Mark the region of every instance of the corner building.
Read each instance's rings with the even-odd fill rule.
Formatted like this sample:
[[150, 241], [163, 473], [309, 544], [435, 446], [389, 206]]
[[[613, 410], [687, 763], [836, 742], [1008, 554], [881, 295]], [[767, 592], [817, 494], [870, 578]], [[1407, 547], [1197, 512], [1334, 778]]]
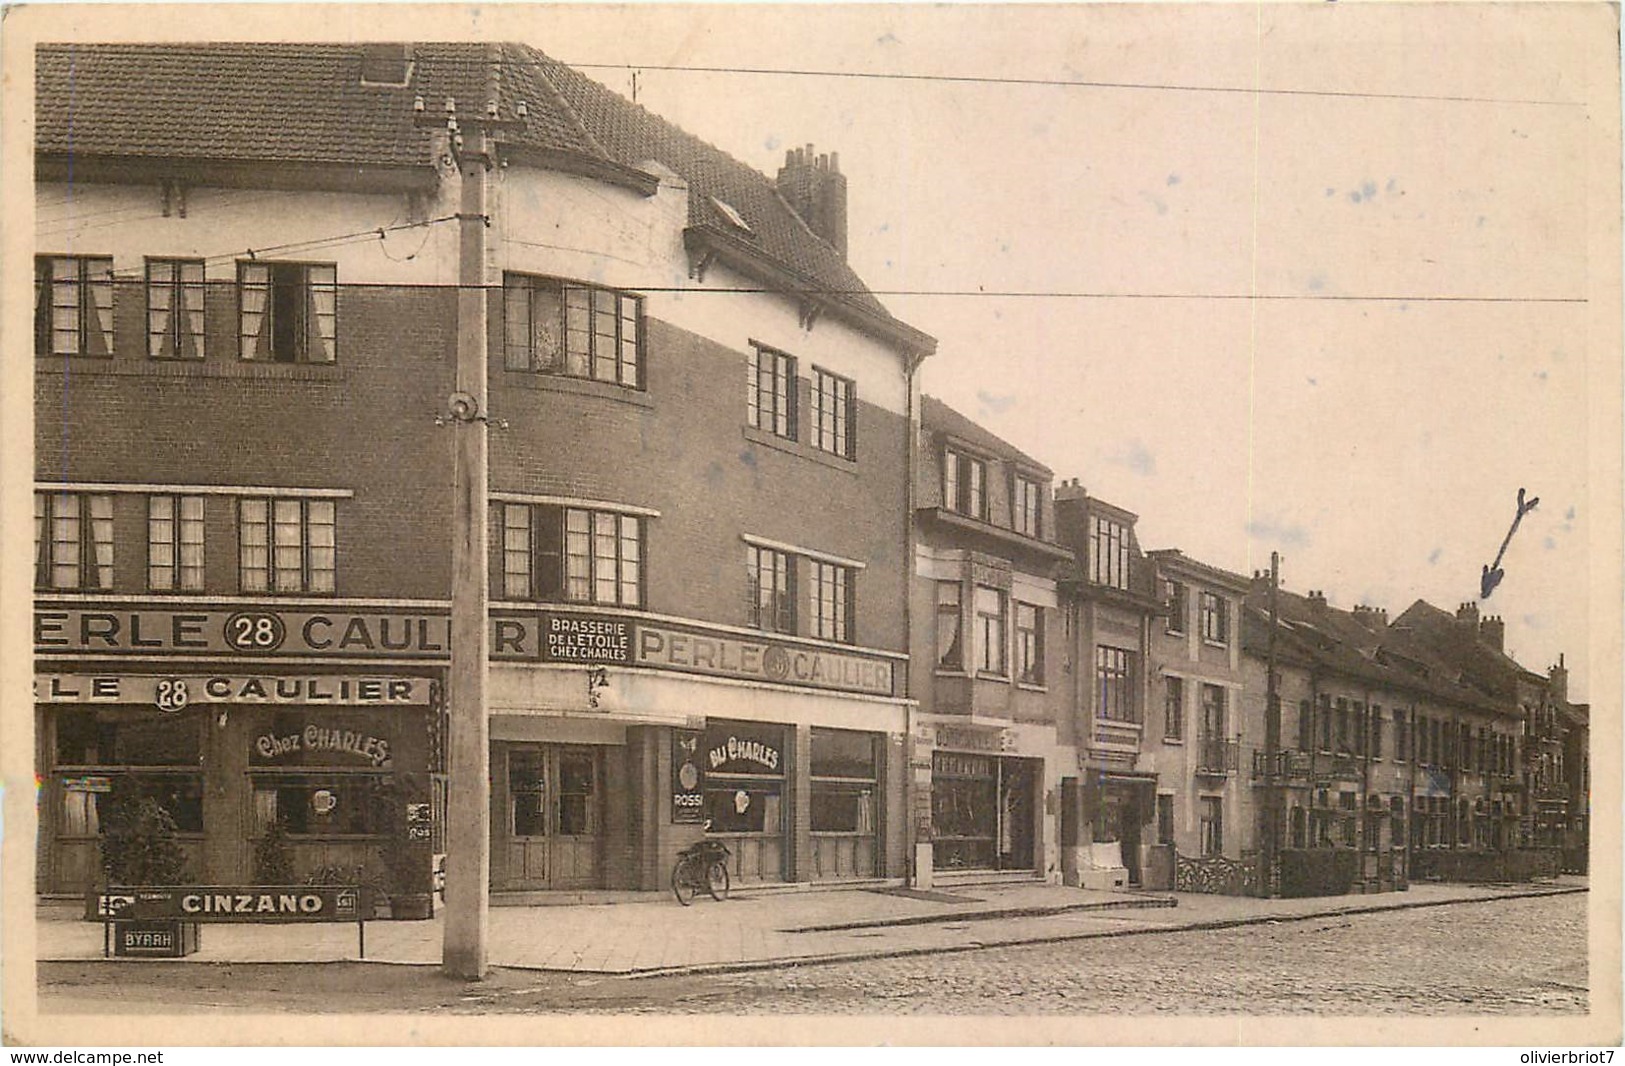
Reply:
[[[449, 658], [450, 431], [435, 424], [455, 384], [458, 179], [443, 126], [414, 118], [446, 107], [499, 118], [487, 199], [491, 631], [491, 878], [495, 891], [661, 887], [678, 850], [709, 832], [730, 844], [738, 881], [860, 881], [903, 877], [906, 849], [908, 463], [916, 368], [935, 342], [886, 313], [845, 263], [846, 184], [836, 158], [797, 148], [769, 179], [528, 47], [424, 44], [409, 46], [101, 46], [40, 51], [36, 289], [36, 717], [42, 790], [41, 891], [83, 890], [115, 777], [158, 797], [181, 825], [195, 878], [219, 882], [252, 878], [254, 845], [273, 819], [288, 828], [299, 875], [331, 863], [382, 862], [400, 846], [443, 851], [443, 680]], [[157, 692], [169, 680], [191, 681], [183, 706], [165, 706]]]

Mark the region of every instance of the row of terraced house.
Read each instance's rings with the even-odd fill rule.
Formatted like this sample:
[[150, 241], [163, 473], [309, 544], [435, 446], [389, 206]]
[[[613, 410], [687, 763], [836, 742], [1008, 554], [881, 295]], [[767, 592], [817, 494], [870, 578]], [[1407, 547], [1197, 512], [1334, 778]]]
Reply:
[[[482, 272], [488, 292], [491, 886], [494, 892], [659, 888], [678, 850], [707, 834], [728, 840], [739, 881], [926, 885], [999, 877], [1256, 892], [1264, 795], [1280, 796], [1281, 890], [1402, 888], [1410, 877], [1504, 875], [1510, 854], [1584, 854], [1587, 708], [1568, 703], [1562, 666], [1537, 676], [1502, 654], [1500, 621], [1417, 603], [1391, 622], [1377, 609], [1342, 610], [1170, 551], [1142, 551], [1135, 515], [1096, 497], [920, 390], [934, 339], [888, 312], [847, 265], [846, 181], [836, 157], [797, 147], [771, 179], [531, 48], [509, 44], [46, 46], [36, 54], [35, 735], [40, 788], [38, 891], [78, 894], [97, 877], [106, 822], [125, 796], [153, 796], [172, 818], [194, 877], [218, 885], [254, 880], [257, 846], [277, 826], [300, 876], [330, 869], [429, 867], [444, 841], [452, 465], [446, 414], [459, 331], [459, 182], [443, 113], [488, 116], [494, 129]], [[1262, 743], [1271, 646], [1285, 725], [1278, 751]]]

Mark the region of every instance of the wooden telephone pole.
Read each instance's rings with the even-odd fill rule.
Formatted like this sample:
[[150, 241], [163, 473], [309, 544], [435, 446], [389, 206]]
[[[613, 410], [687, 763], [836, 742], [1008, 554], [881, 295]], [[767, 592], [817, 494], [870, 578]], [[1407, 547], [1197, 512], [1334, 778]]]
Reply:
[[1282, 819], [1281, 801], [1282, 793], [1278, 763], [1280, 750], [1282, 717], [1278, 687], [1276, 656], [1276, 632], [1278, 624], [1278, 583], [1279, 553], [1272, 551], [1269, 575], [1269, 627], [1267, 639], [1267, 670], [1265, 736], [1265, 795], [1260, 880], [1260, 895], [1270, 898], [1278, 893], [1280, 842]]

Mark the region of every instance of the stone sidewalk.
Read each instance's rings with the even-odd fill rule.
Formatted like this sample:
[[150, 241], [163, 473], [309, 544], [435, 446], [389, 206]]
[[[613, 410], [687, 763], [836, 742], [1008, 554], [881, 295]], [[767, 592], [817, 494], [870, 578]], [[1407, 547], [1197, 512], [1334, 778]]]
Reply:
[[[628, 975], [748, 969], [811, 962], [958, 951], [982, 947], [1222, 927], [1355, 913], [1479, 902], [1518, 896], [1585, 891], [1584, 878], [1564, 878], [1552, 883], [1514, 886], [1419, 884], [1402, 893], [1274, 900], [1177, 893], [1105, 892], [1038, 884], [963, 886], [921, 894], [902, 890], [739, 891], [721, 904], [703, 897], [685, 909], [666, 894], [644, 894], [629, 903], [491, 907], [488, 959], [493, 966], [586, 973]], [[359, 958], [356, 925], [208, 925], [202, 926], [195, 962], [330, 962]], [[102, 960], [103, 926], [83, 920], [83, 903], [38, 902], [36, 957], [45, 962]], [[438, 965], [443, 924], [437, 919], [414, 922], [367, 922], [365, 960], [386, 963]]]

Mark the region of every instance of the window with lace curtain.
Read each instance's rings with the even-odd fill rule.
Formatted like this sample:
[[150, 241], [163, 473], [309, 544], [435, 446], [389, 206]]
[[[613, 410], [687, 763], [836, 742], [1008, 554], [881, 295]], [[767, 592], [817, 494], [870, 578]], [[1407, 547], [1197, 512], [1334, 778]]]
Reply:
[[239, 326], [241, 359], [252, 361], [291, 363], [330, 364], [336, 360], [336, 266], [329, 264], [254, 261], [238, 263]]
[[204, 311], [205, 285], [203, 260], [148, 259], [146, 263], [148, 354], [153, 359], [203, 359], [205, 351]]
[[35, 531], [36, 587], [43, 589], [111, 589], [113, 585], [113, 516], [111, 495], [74, 493], [35, 493]]

